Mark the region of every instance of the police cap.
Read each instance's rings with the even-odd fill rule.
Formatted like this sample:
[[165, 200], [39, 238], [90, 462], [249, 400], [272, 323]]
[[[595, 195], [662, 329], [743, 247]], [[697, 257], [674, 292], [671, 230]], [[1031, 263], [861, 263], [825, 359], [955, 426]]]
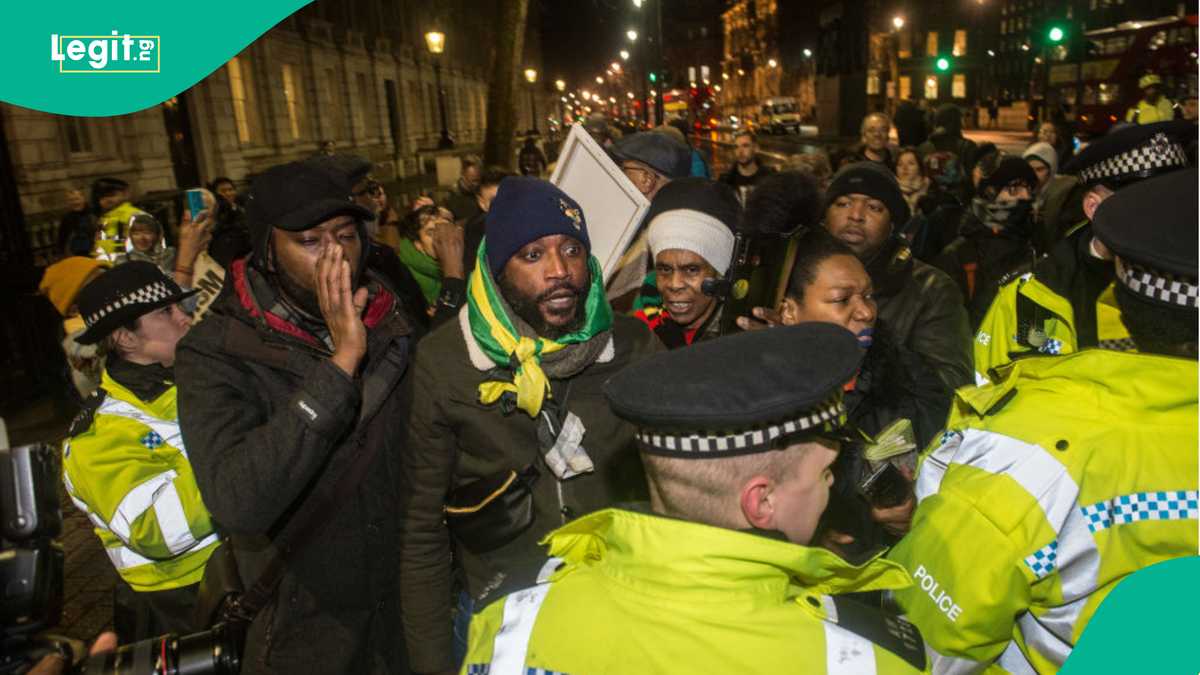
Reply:
[[700, 459], [764, 452], [790, 439], [808, 436], [839, 437], [845, 410], [842, 401], [843, 386], [854, 376], [863, 354], [853, 334], [835, 324], [813, 323], [736, 334], [677, 350], [659, 353], [623, 370], [606, 383], [604, 391], [615, 414], [638, 427], [637, 440], [645, 453]]
[[1133, 292], [1157, 304], [1194, 309], [1198, 307], [1197, 266], [1198, 233], [1197, 224], [1200, 220], [1198, 173], [1196, 167], [1149, 179], [1121, 190], [1101, 203], [1094, 216], [1094, 233], [1116, 256], [1117, 280]]
[[1113, 187], [1187, 167], [1186, 145], [1197, 137], [1197, 124], [1179, 120], [1144, 125], [1134, 125], [1115, 130], [1091, 143], [1062, 168], [1062, 173], [1077, 175], [1085, 185], [1107, 184]]

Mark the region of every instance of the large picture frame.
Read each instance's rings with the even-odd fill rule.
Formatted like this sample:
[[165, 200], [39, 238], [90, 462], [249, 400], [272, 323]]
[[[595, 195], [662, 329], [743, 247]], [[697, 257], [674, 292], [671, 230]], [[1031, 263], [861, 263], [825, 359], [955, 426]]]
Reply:
[[592, 253], [599, 261], [606, 285], [616, 270], [620, 259], [632, 242], [650, 202], [642, 195], [600, 145], [578, 124], [574, 124], [567, 135], [550, 180], [575, 200], [582, 208], [587, 224]]

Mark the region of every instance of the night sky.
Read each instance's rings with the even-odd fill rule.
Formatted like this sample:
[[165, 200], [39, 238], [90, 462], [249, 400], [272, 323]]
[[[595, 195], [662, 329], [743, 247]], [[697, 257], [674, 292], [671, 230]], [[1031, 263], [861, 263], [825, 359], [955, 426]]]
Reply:
[[627, 44], [624, 34], [630, 28], [641, 29], [634, 25], [640, 13], [630, 0], [536, 0], [531, 3], [530, 21], [540, 22], [542, 41], [542, 58], [548, 81], [560, 78], [566, 79], [569, 89], [585, 88], [595, 76], [602, 74], [606, 64], [618, 59], [618, 51]]

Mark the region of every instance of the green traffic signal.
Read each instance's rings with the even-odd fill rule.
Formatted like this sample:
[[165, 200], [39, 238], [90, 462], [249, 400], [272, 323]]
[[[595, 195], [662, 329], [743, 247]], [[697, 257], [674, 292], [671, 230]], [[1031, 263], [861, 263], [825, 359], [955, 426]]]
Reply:
[[1064, 30], [1058, 26], [1052, 26], [1048, 32], [1048, 37], [1051, 42], [1056, 43], [1061, 42], [1065, 36]]
[[949, 59], [943, 57], [939, 57], [936, 62], [936, 67], [938, 71], [943, 72], [948, 71], [951, 65]]
[[653, 83], [657, 82], [657, 74], [654, 72], [650, 72], [649, 75], [649, 80], [652, 84]]

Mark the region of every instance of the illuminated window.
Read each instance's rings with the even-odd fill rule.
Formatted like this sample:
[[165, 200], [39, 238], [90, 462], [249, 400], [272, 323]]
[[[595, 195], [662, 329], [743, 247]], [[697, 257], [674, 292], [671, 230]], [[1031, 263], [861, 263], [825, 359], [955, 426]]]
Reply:
[[952, 82], [952, 97], [954, 98], [961, 99], [966, 98], [966, 83], [964, 74], [954, 74]]
[[297, 140], [301, 138], [301, 127], [303, 111], [300, 95], [295, 83], [294, 69], [291, 64], [283, 64], [282, 69], [284, 95], [292, 139]]
[[938, 99], [938, 82], [937, 77], [932, 75], [927, 77], [924, 83], [924, 97], [927, 99]]
[[336, 69], [326, 67], [325, 72], [327, 105], [322, 107], [322, 111], [328, 111], [330, 119], [329, 132], [330, 139], [336, 139], [349, 137], [346, 131], [345, 108], [343, 102], [345, 98], [338, 79]]
[[239, 56], [231, 59], [227, 64], [232, 102], [238, 138], [241, 143], [255, 142], [261, 138], [261, 127], [258, 116], [258, 109], [255, 103], [252, 73], [252, 64], [246, 56]]
[[912, 52], [911, 40], [912, 36], [911, 31], [903, 30], [898, 33], [898, 52], [897, 56], [902, 59], [911, 58]]
[[911, 77], [907, 76], [901, 76], [899, 79], [899, 90], [900, 88], [899, 97], [901, 99], [909, 99], [911, 96]]
[[369, 106], [370, 97], [365, 74], [361, 73], [356, 73], [355, 78], [358, 100], [356, 104], [351, 107], [354, 125], [354, 130], [356, 134], [366, 135], [366, 128], [365, 109]]
[[927, 36], [927, 41], [926, 52], [927, 56], [936, 57], [938, 54], [938, 35], [937, 31], [930, 31]]
[[954, 33], [954, 40], [952, 52], [953, 56], [965, 56], [967, 53], [967, 30], [956, 30]]

